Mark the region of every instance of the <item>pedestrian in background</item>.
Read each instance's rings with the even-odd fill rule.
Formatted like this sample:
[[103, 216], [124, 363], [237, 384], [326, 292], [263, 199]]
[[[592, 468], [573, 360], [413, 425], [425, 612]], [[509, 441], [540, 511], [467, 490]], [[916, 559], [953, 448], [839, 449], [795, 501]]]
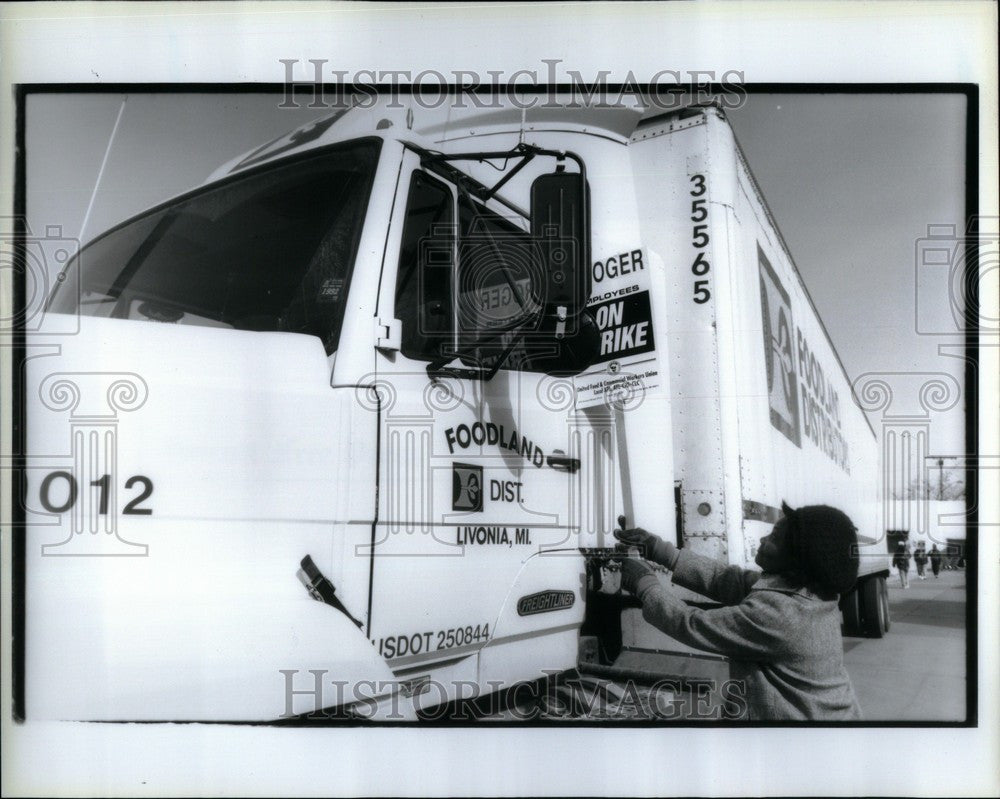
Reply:
[[921, 580], [925, 580], [925, 570], [928, 560], [928, 556], [925, 549], [925, 543], [922, 541], [917, 544], [917, 547], [914, 553], [914, 562], [916, 566], [918, 578]]
[[852, 521], [842, 512], [829, 506], [808, 506], [794, 510], [783, 504], [784, 515], [761, 541], [755, 559], [762, 572], [725, 564], [676, 546], [640, 528], [614, 530], [615, 537], [627, 547], [636, 547], [644, 557], [673, 571], [673, 582], [723, 604], [720, 608], [706, 609], [690, 606], [660, 582], [647, 561], [630, 555], [622, 559], [622, 587], [641, 600], [644, 620], [685, 644], [730, 658], [731, 677], [745, 684], [748, 720], [857, 720], [862, 715], [844, 663], [838, 597], [853, 588], [858, 574], [857, 533]]
[[899, 541], [896, 552], [893, 558], [892, 565], [897, 568], [900, 580], [901, 587], [904, 589], [908, 588], [908, 575], [910, 560], [910, 553], [906, 546], [904, 541]]
[[942, 560], [942, 555], [936, 544], [934, 544], [929, 555], [930, 562], [932, 571], [935, 577], [938, 578]]

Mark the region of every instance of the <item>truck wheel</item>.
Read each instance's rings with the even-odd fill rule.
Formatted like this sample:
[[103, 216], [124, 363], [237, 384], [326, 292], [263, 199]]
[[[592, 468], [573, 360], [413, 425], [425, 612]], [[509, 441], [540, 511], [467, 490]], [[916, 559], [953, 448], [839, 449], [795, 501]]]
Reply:
[[883, 633], [888, 633], [891, 627], [891, 623], [889, 601], [887, 583], [885, 577], [880, 577], [878, 580], [880, 587], [880, 600], [884, 608], [883, 619]]
[[844, 633], [850, 635], [860, 635], [862, 631], [859, 594], [857, 586], [842, 596], [840, 607], [843, 615]]
[[888, 630], [890, 624], [887, 592], [883, 576], [869, 578], [862, 583], [860, 587], [862, 621], [866, 635], [873, 638], [882, 638]]

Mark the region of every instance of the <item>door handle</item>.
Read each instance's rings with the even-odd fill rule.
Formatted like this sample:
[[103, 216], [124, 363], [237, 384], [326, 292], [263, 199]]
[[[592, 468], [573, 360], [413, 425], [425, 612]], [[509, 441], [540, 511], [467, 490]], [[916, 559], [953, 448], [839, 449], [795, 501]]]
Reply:
[[555, 450], [553, 453], [547, 456], [547, 463], [552, 468], [570, 473], [574, 473], [578, 471], [580, 467], [580, 460], [577, 458], [571, 458], [567, 456], [560, 450]]

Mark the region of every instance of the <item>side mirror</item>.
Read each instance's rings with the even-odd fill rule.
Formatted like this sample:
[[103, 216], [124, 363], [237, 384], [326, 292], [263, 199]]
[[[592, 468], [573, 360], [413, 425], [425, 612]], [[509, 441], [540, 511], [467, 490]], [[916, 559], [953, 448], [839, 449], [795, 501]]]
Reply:
[[[572, 335], [575, 331], [575, 322], [585, 307], [591, 291], [589, 188], [584, 174], [558, 171], [537, 177], [531, 185], [530, 221], [532, 238], [539, 254], [544, 279], [537, 288], [537, 300], [551, 313], [558, 315], [558, 309], [563, 307], [566, 323], [565, 334]], [[557, 338], [561, 336], [557, 328]]]

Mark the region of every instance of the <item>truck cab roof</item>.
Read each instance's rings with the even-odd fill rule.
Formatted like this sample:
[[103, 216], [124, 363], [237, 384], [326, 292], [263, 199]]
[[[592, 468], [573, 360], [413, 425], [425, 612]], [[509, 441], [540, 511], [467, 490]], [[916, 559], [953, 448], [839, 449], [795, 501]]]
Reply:
[[520, 108], [512, 104], [500, 107], [488, 98], [462, 95], [449, 98], [449, 102], [434, 105], [421, 103], [415, 114], [413, 96], [397, 98], [378, 97], [372, 104], [360, 98], [352, 104], [330, 110], [316, 119], [234, 158], [214, 170], [204, 182], [210, 184], [246, 169], [319, 148], [362, 137], [375, 137], [398, 140], [421, 149], [448, 151], [453, 143], [463, 142], [462, 147], [468, 149], [470, 139], [501, 134], [557, 131], [604, 137], [626, 145], [645, 110], [638, 98], [633, 104], [624, 106], [571, 104], [571, 97], [539, 97], [531, 107]]

